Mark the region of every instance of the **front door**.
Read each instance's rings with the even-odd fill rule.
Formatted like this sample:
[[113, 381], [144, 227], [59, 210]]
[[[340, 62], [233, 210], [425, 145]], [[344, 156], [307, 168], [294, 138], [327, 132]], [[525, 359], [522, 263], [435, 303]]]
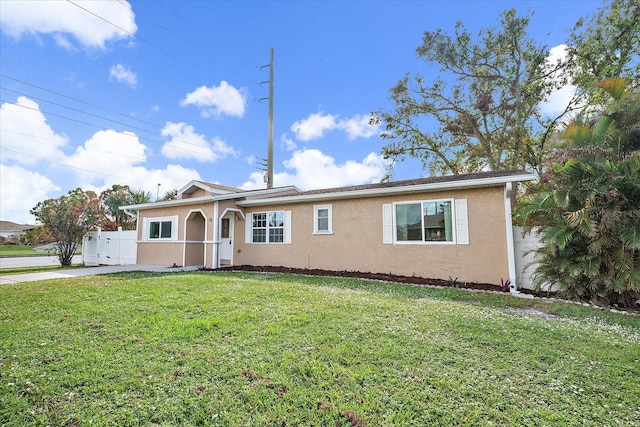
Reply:
[[233, 218], [233, 214], [228, 217], [224, 217], [221, 221], [219, 254], [220, 260], [220, 265], [232, 265], [233, 257], [233, 244], [232, 240], [234, 223]]

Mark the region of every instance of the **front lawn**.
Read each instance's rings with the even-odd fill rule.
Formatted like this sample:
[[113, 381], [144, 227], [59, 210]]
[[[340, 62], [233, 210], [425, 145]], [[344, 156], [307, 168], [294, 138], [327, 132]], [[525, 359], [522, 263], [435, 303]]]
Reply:
[[456, 289], [439, 290], [357, 280], [270, 274], [193, 272], [168, 274], [134, 273], [0, 286], [0, 425], [77, 425], [366, 426], [440, 425], [561, 426], [640, 425], [640, 319], [567, 304], [551, 304], [499, 295], [474, 294]]
[[12, 245], [0, 245], [0, 256], [27, 256], [48, 255], [48, 253], [40, 253], [34, 250], [34, 246]]

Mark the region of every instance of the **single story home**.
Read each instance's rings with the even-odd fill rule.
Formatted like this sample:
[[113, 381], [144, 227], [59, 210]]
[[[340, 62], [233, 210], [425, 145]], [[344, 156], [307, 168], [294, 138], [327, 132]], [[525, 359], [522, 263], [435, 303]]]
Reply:
[[40, 226], [37, 225], [19, 224], [10, 221], [0, 220], [0, 238], [8, 239], [9, 240], [13, 239], [17, 240], [21, 236], [25, 235], [27, 231], [31, 230]]
[[534, 180], [536, 176], [524, 171], [490, 171], [484, 172], [307, 191], [301, 191], [294, 186], [252, 190], [243, 190], [200, 181], [192, 181], [179, 190], [177, 200], [155, 202], [121, 207], [129, 214], [137, 218], [137, 263], [215, 268], [233, 265], [271, 266], [394, 274], [441, 279], [456, 278], [460, 281], [499, 284], [502, 279], [510, 279], [515, 290], [516, 280], [511, 213], [511, 195], [518, 182]]

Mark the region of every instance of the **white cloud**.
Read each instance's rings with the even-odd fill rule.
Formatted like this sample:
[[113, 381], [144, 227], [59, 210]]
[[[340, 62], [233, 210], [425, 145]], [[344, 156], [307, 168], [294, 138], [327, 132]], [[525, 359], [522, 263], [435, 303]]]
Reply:
[[357, 138], [369, 138], [378, 134], [379, 124], [370, 124], [370, 116], [361, 115], [357, 115], [352, 118], [344, 120], [339, 122], [339, 128], [344, 130], [347, 134], [349, 140], [353, 140]]
[[247, 100], [246, 93], [246, 89], [237, 89], [229, 84], [225, 81], [221, 81], [220, 86], [211, 86], [213, 87], [202, 86], [190, 93], [179, 103], [183, 106], [194, 105], [201, 109], [201, 115], [206, 118], [213, 117], [218, 118], [223, 115], [238, 117], [244, 117]]
[[115, 79], [119, 82], [124, 83], [128, 85], [133, 88], [135, 88], [137, 84], [137, 77], [136, 73], [132, 72], [129, 68], [122, 65], [122, 64], [118, 64], [111, 67], [110, 72], [110, 77]]
[[288, 134], [284, 134], [280, 137], [281, 147], [287, 151], [293, 151], [297, 149], [297, 146], [294, 141], [290, 138], [289, 138]]
[[194, 127], [183, 122], [177, 123], [167, 122], [161, 133], [165, 137], [170, 137], [169, 141], [164, 144], [162, 148], [162, 154], [171, 159], [194, 159], [200, 162], [215, 162], [216, 160], [230, 156], [237, 158], [240, 153], [220, 139], [216, 137], [209, 141], [205, 135], [195, 133]]
[[28, 212], [39, 202], [49, 198], [48, 193], [61, 190], [51, 180], [42, 175], [37, 172], [33, 172], [16, 165], [8, 166], [0, 163], [0, 198], [2, 202], [0, 205], [0, 219], [12, 221], [18, 223], [29, 223], [34, 224], [37, 220]]
[[331, 114], [324, 115], [323, 112], [311, 114], [308, 118], [294, 122], [290, 129], [295, 135], [297, 140], [304, 141], [309, 141], [323, 137], [325, 132], [335, 129], [337, 126], [336, 120], [338, 119], [338, 115], [329, 115]]
[[65, 49], [69, 50], [73, 50], [73, 45], [66, 36], [60, 33], [54, 33], [53, 37], [57, 45]]
[[[576, 86], [568, 84], [561, 87], [550, 94], [546, 98], [540, 105], [540, 108], [543, 115], [555, 117], [564, 112], [569, 103], [575, 94], [577, 89]], [[563, 44], [551, 48], [546, 59], [546, 66], [550, 68], [550, 69], [560, 62], [566, 60], [567, 56], [567, 46]], [[563, 76], [560, 70], [553, 75], [553, 78], [560, 80]]]
[[294, 122], [290, 129], [299, 141], [308, 141], [320, 138], [324, 136], [325, 132], [337, 129], [344, 131], [346, 133], [349, 140], [353, 140], [357, 138], [368, 138], [378, 133], [379, 124], [369, 124], [369, 116], [357, 115], [351, 118], [345, 119], [339, 119], [339, 115], [324, 114], [322, 111], [318, 113], [314, 113], [305, 119]]
[[[170, 164], [164, 168], [148, 169], [143, 163], [147, 161], [147, 147], [139, 141], [138, 136], [130, 132], [118, 132], [114, 130], [102, 130], [95, 133], [70, 155], [66, 155], [62, 150], [69, 142], [67, 137], [55, 133], [47, 123], [45, 116], [39, 110], [38, 104], [27, 98], [20, 97], [16, 104], [6, 103], [0, 106], [0, 139], [2, 143], [0, 154], [2, 160], [0, 182], [0, 218], [17, 222], [35, 222], [29, 212], [38, 202], [48, 198], [57, 197], [73, 188], [79, 187], [100, 192], [114, 184], [125, 184], [151, 192], [154, 199], [160, 182], [163, 193], [172, 188], [181, 188], [185, 182], [201, 178], [197, 170]], [[223, 156], [235, 152], [223, 143], [215, 141], [209, 145], [216, 155]], [[55, 173], [58, 178], [64, 177], [64, 189], [43, 174]]]
[[129, 38], [137, 31], [134, 14], [130, 5], [126, 0], [116, 1], [95, 0], [90, 2], [81, 2], [73, 3], [61, 0], [32, 0], [28, 1], [0, 1], [0, 26], [3, 32], [15, 38], [19, 38], [24, 34], [30, 34], [36, 36], [40, 34], [52, 34], [57, 44], [66, 49], [71, 48], [71, 43], [65, 34], [69, 34], [76, 38], [83, 46], [103, 49], [106, 42]]
[[67, 136], [55, 133], [48, 124], [37, 103], [25, 97], [20, 96], [14, 104], [6, 102], [0, 106], [0, 139], [2, 143], [2, 157], [4, 161], [11, 159], [23, 165], [33, 165], [45, 159], [52, 161], [58, 161], [64, 156], [61, 150], [68, 142]]
[[[114, 130], [102, 130], [97, 132], [81, 146], [77, 147], [75, 152], [65, 160], [66, 164], [73, 165], [77, 170], [77, 174], [84, 179], [86, 184], [110, 178], [123, 181], [128, 179], [130, 169], [133, 165], [146, 161], [146, 146], [140, 143], [138, 138], [135, 134], [128, 132], [118, 132]], [[101, 159], [97, 164], [96, 159]]]
[[[307, 149], [294, 152], [291, 158], [282, 163], [288, 171], [274, 174], [274, 186], [294, 185], [303, 190], [337, 187], [378, 182], [385, 174], [388, 163], [379, 154], [371, 153], [359, 162], [350, 160], [342, 164], [336, 164], [335, 159], [316, 149]], [[254, 172], [241, 187], [245, 189], [265, 188], [263, 172]]]
[[[184, 167], [180, 165], [169, 164], [163, 169], [148, 169], [142, 166], [131, 167], [127, 171], [126, 181], [108, 181], [96, 191], [100, 192], [116, 183], [125, 183], [133, 189], [141, 189], [152, 194], [152, 200], [156, 200], [157, 194], [161, 197], [168, 191], [172, 189], [179, 189], [192, 180], [201, 180], [201, 177], [197, 170]], [[159, 190], [157, 184], [161, 184]]]

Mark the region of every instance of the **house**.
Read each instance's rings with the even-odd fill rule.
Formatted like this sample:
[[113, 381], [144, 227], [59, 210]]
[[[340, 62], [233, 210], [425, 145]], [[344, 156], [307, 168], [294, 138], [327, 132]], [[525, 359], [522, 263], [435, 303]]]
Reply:
[[21, 236], [25, 235], [27, 231], [40, 227], [36, 225], [22, 224], [18, 224], [10, 221], [0, 220], [0, 238], [11, 240], [17, 240]]
[[293, 186], [254, 190], [242, 190], [194, 180], [178, 191], [178, 199], [122, 207], [128, 214], [137, 217], [137, 262], [143, 264], [202, 266], [210, 268], [232, 265], [275, 266], [394, 274], [442, 279], [455, 278], [465, 282], [500, 283], [501, 278], [510, 278], [514, 286], [516, 279], [510, 197], [518, 182], [534, 180], [534, 175], [523, 171], [492, 171], [477, 173], [389, 182], [309, 191], [301, 191]]

